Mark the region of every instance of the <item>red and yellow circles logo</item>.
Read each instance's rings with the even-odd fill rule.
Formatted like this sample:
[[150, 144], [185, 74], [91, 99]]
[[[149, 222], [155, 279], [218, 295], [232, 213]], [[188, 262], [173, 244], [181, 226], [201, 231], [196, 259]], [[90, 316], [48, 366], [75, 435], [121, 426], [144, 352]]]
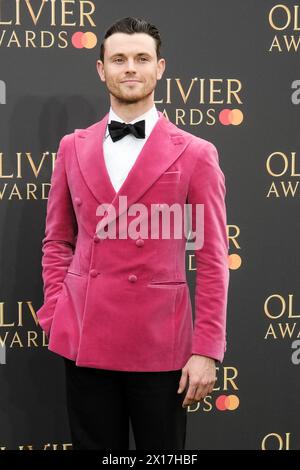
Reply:
[[239, 269], [242, 263], [242, 261], [241, 257], [237, 254], [233, 253], [228, 256], [228, 261], [229, 269], [234, 270], [235, 270]]
[[78, 31], [73, 34], [71, 39], [72, 43], [72, 44], [75, 48], [80, 49], [84, 48], [91, 49], [95, 47], [97, 43], [97, 39], [96, 35], [92, 32], [82, 32]]
[[237, 409], [239, 406], [239, 398], [235, 395], [227, 395], [229, 396], [224, 395], [220, 395], [216, 400], [215, 405], [216, 403], [216, 408], [221, 411], [225, 411], [228, 410], [232, 411]]
[[243, 121], [243, 113], [241, 110], [237, 109], [229, 110], [231, 109], [223, 109], [219, 114], [219, 120], [221, 124], [226, 125], [240, 125]]

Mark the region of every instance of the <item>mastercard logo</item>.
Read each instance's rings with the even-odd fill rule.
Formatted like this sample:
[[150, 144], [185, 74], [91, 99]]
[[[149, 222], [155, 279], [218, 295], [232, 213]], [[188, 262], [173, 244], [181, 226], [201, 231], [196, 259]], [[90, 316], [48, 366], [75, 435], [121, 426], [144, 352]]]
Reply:
[[241, 110], [237, 109], [229, 110], [231, 109], [223, 109], [219, 114], [219, 120], [221, 124], [226, 125], [240, 125], [243, 121], [243, 113]]
[[82, 32], [78, 31], [80, 32], [75, 32], [72, 36], [71, 40], [72, 44], [75, 48], [80, 49], [84, 48], [91, 49], [95, 47], [97, 43], [97, 36], [92, 32]]
[[235, 395], [230, 395], [228, 396], [224, 395], [220, 395], [216, 400], [215, 404], [217, 409], [221, 411], [230, 410], [230, 411], [235, 410], [239, 407], [239, 398]]
[[234, 270], [239, 269], [242, 263], [242, 259], [241, 258], [238, 254], [230, 254], [228, 257], [228, 261], [229, 269]]

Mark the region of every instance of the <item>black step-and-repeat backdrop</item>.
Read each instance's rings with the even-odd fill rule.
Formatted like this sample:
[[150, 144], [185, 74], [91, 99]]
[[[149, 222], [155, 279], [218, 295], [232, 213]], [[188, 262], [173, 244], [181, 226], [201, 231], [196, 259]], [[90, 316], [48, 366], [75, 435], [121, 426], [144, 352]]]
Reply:
[[[41, 270], [41, 241], [44, 235], [47, 196], [59, 141], [63, 135], [88, 126], [102, 118], [109, 108], [108, 94], [96, 71], [100, 42], [106, 29], [118, 18], [133, 16], [145, 18], [160, 29], [163, 41], [162, 54], [168, 64], [163, 78], [157, 85], [155, 99], [157, 108], [176, 125], [215, 144], [219, 152], [220, 164], [226, 177], [227, 193], [230, 281], [228, 309], [227, 350], [224, 361], [218, 369], [218, 378], [214, 391], [196, 406], [189, 407], [187, 449], [300, 449], [299, 403], [300, 383], [299, 201], [300, 151], [299, 127], [300, 77], [299, 69], [300, 37], [300, 1], [214, 0], [144, 2], [130, 0], [126, 1], [0, 0], [0, 204], [1, 218], [0, 247], [1, 284], [0, 309], [0, 449], [73, 449], [67, 421], [62, 358], [47, 350], [47, 340], [38, 324], [35, 313], [43, 302]], [[192, 299], [194, 294], [195, 268], [193, 253], [187, 252], [187, 271]], [[98, 405], [115, 407], [113, 403]], [[131, 449], [135, 445], [131, 434]]]

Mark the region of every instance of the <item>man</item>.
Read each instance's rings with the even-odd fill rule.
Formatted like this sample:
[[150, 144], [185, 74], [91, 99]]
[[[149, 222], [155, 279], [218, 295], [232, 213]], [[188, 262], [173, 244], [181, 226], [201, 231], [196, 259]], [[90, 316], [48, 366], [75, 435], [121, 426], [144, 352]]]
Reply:
[[[45, 237], [43, 241], [43, 257], [44, 303], [37, 313], [40, 324], [49, 338], [49, 349], [64, 357], [66, 369], [67, 403], [74, 449], [127, 449], [130, 417], [137, 449], [185, 449], [187, 406], [196, 403], [212, 391], [216, 378], [216, 361], [222, 361], [226, 347], [226, 308], [229, 274], [227, 261], [228, 241], [226, 228], [225, 179], [220, 167], [216, 147], [211, 143], [176, 127], [154, 106], [154, 90], [165, 69], [165, 60], [160, 57], [161, 40], [157, 28], [144, 20], [128, 17], [115, 22], [105, 34], [97, 67], [101, 81], [105, 83], [110, 97], [110, 110], [99, 122], [64, 136], [60, 142], [48, 200]], [[145, 223], [174, 203], [181, 207], [188, 203], [192, 208], [192, 230], [195, 226], [196, 205], [204, 205], [204, 243], [195, 250], [196, 267], [195, 322], [193, 326], [190, 296], [185, 273], [186, 237], [151, 237], [151, 229]], [[120, 236], [137, 215], [131, 211], [137, 202], [147, 210], [139, 220], [143, 228], [137, 236]]]

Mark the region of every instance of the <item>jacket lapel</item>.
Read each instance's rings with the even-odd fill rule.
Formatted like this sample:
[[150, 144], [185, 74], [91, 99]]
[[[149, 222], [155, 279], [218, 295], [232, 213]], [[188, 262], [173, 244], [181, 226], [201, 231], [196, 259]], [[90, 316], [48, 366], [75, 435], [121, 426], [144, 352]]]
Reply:
[[[137, 201], [173, 163], [182, 154], [193, 135], [183, 135], [159, 110], [159, 118], [119, 191], [116, 192], [111, 182], [105, 163], [102, 143], [108, 120], [109, 112], [105, 115], [103, 119], [86, 129], [75, 131], [75, 146], [79, 164], [84, 180], [99, 204], [110, 203], [107, 218], [103, 218], [97, 225], [97, 230], [103, 229], [107, 224], [112, 222], [118, 217], [129, 207]], [[127, 203], [125, 208], [119, 207], [119, 196], [127, 196]]]

